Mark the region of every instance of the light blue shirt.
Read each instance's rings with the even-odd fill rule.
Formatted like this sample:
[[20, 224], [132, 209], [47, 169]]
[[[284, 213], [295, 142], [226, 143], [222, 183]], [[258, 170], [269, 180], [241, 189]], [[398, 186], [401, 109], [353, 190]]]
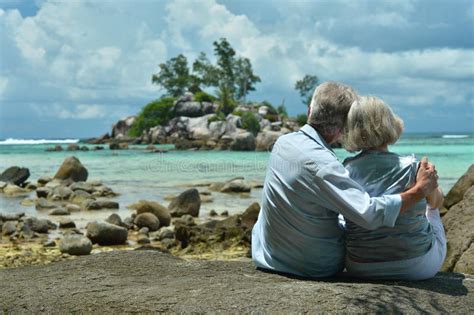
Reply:
[[252, 255], [255, 265], [261, 268], [308, 277], [325, 277], [333, 275], [343, 269], [345, 252], [344, 233], [338, 223], [338, 213], [369, 230], [384, 226], [394, 226], [401, 207], [401, 195], [387, 195], [372, 199], [360, 185], [350, 178], [349, 174], [328, 145], [311, 126], [305, 125], [300, 131], [281, 136], [274, 145], [270, 158], [264, 185], [261, 211], [252, 232]]
[[[399, 215], [393, 228], [382, 227], [370, 230], [357, 225], [349, 219], [346, 220], [346, 240], [347, 254], [350, 259], [357, 262], [372, 262], [397, 261], [419, 257], [427, 253], [431, 246], [434, 239], [432, 228], [425, 214], [427, 205], [426, 198], [406, 210], [403, 214]], [[363, 186], [370, 196], [375, 197], [390, 194], [400, 193], [415, 185], [418, 163], [415, 156], [402, 156], [389, 152], [365, 151], [352, 158], [346, 159], [343, 163], [353, 179]]]

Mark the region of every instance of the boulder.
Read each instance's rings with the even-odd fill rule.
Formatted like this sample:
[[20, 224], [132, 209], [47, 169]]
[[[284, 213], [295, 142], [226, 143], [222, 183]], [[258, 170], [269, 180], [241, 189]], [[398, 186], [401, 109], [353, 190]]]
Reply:
[[67, 200], [71, 196], [73, 192], [69, 187], [65, 186], [59, 186], [55, 188], [54, 188], [52, 192], [51, 198], [54, 200]]
[[71, 180], [75, 182], [82, 181], [87, 181], [88, 176], [88, 172], [87, 170], [76, 157], [67, 157], [64, 161], [57, 172], [54, 177], [55, 179], [66, 180]]
[[258, 218], [258, 217], [260, 210], [260, 206], [258, 202], [254, 202], [247, 208], [241, 216], [241, 224], [247, 228], [252, 229]]
[[112, 126], [111, 138], [112, 137], [113, 138], [128, 136], [128, 132], [132, 126], [136, 119], [136, 116], [130, 116], [124, 118], [120, 120]]
[[59, 220], [59, 228], [63, 229], [68, 228], [75, 228], [76, 226], [75, 222], [72, 219], [68, 218], [64, 218]]
[[166, 132], [164, 127], [162, 126], [157, 126], [150, 128], [148, 132], [148, 137], [147, 142], [149, 143], [156, 144], [165, 143], [166, 141]]
[[264, 130], [264, 131], [258, 133], [257, 137], [256, 138], [256, 150], [259, 151], [271, 151], [275, 142], [282, 134], [281, 132]]
[[87, 255], [91, 253], [92, 249], [92, 242], [88, 238], [81, 235], [66, 235], [62, 240], [59, 246], [60, 253], [66, 253], [70, 255]]
[[48, 233], [48, 231], [50, 227], [48, 220], [44, 219], [40, 219], [33, 217], [29, 217], [23, 220], [25, 225], [28, 225], [31, 230], [38, 233]]
[[160, 241], [164, 239], [174, 239], [175, 235], [175, 233], [173, 229], [169, 228], [162, 228], [159, 233], [158, 238]]
[[81, 209], [81, 207], [77, 205], [73, 204], [67, 204], [66, 206], [66, 210], [70, 212], [70, 213], [73, 212], [79, 212]]
[[199, 192], [197, 189], [193, 188], [194, 189], [189, 189], [183, 192], [177, 197], [173, 200], [171, 202], [168, 207], [170, 211], [172, 216], [178, 217], [183, 215], [188, 214], [195, 217], [198, 217], [201, 203]]
[[70, 197], [70, 201], [76, 204], [80, 204], [85, 203], [86, 200], [93, 200], [94, 198], [91, 194], [85, 191], [81, 190], [77, 190], [73, 192], [73, 193]]
[[7, 168], [1, 175], [0, 173], [0, 181], [13, 184], [16, 185], [20, 185], [24, 183], [29, 177], [30, 173], [28, 168], [22, 168], [15, 166]]
[[73, 191], [81, 190], [89, 193], [93, 193], [94, 192], [94, 188], [91, 184], [81, 181], [80, 182], [76, 182], [70, 185], [69, 188]]
[[8, 184], [2, 181], [0, 181], [0, 191], [3, 192], [3, 190], [7, 185]]
[[70, 213], [67, 209], [60, 207], [52, 209], [47, 213], [50, 215], [55, 216], [70, 215]]
[[13, 221], [8, 221], [3, 223], [1, 231], [2, 231], [2, 235], [9, 236], [15, 233], [16, 232], [16, 228], [17, 222]]
[[461, 262], [461, 258], [464, 257], [464, 262], [468, 257], [472, 257], [472, 248], [470, 251], [470, 248], [474, 242], [474, 186], [471, 186], [466, 192], [462, 200], [455, 205], [451, 207], [447, 213], [443, 218], [443, 224], [446, 230], [447, 244], [447, 255], [441, 271], [450, 271], [455, 270], [459, 272], [474, 273], [474, 270], [470, 269], [463, 269], [463, 266], [467, 268], [472, 268], [472, 262], [468, 264]]
[[175, 110], [176, 116], [193, 117], [199, 117], [204, 115], [203, 105], [199, 102], [191, 101], [181, 102], [183, 101], [178, 101], [175, 106], [174, 108]]
[[231, 150], [236, 151], [254, 151], [256, 147], [255, 146], [255, 138], [253, 134], [251, 132], [245, 131], [242, 129], [232, 135], [233, 139], [231, 145]]
[[208, 127], [209, 123], [208, 122], [209, 118], [214, 115], [205, 115], [205, 116], [194, 118], [189, 118], [187, 126], [187, 132], [189, 136], [189, 139], [198, 140], [207, 140], [211, 139], [212, 136], [210, 131]]
[[160, 226], [169, 226], [171, 221], [171, 217], [170, 213], [168, 209], [157, 202], [144, 200], [140, 200], [139, 202], [128, 207], [136, 210], [137, 214], [145, 213], [149, 212], [154, 214], [158, 218], [160, 222]]
[[104, 200], [93, 200], [86, 203], [85, 208], [87, 210], [91, 210], [110, 209], [119, 209], [119, 205], [118, 203], [114, 201]]
[[250, 192], [251, 188], [249, 184], [244, 180], [239, 178], [226, 182], [220, 190], [220, 192], [227, 193], [233, 193]]
[[137, 215], [134, 221], [135, 225], [136, 225], [140, 228], [146, 227], [151, 231], [156, 231], [158, 230], [160, 226], [160, 222], [158, 218], [152, 213], [146, 212], [147, 213], [142, 213]]
[[456, 183], [451, 189], [446, 196], [443, 205], [448, 209], [455, 204], [462, 200], [463, 197], [466, 192], [474, 183], [474, 164], [471, 165], [465, 174], [459, 178], [459, 179]]
[[123, 244], [126, 242], [128, 235], [128, 229], [114, 225], [109, 223], [104, 223], [92, 222], [87, 225], [87, 236], [93, 243], [97, 243], [100, 245], [118, 245]]

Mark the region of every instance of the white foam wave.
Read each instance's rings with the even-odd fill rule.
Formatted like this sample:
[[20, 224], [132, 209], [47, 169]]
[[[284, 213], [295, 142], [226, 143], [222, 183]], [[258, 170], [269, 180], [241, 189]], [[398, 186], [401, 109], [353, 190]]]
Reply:
[[18, 139], [8, 138], [8, 139], [0, 141], [0, 145], [20, 145], [24, 144], [24, 145], [45, 144], [63, 144], [78, 143], [80, 139]]
[[467, 135], [442, 135], [442, 138], [449, 138], [447, 139], [451, 138], [453, 139], [466, 138], [469, 136]]

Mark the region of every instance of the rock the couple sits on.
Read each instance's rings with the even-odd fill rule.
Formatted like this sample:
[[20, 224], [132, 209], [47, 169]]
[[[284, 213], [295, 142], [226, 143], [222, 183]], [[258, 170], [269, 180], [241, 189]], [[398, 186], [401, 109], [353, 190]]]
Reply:
[[[403, 157], [388, 151], [388, 145], [395, 143], [403, 130], [403, 123], [382, 100], [372, 97], [359, 97], [352, 88], [335, 82], [325, 82], [315, 90], [309, 110], [307, 124], [297, 132], [281, 136], [275, 144], [271, 154], [264, 185], [261, 211], [252, 233], [252, 257], [256, 266], [263, 269], [306, 277], [318, 278], [336, 275], [346, 269], [350, 275], [363, 278], [416, 280], [429, 278], [435, 275], [441, 266], [446, 252], [446, 243], [443, 229], [437, 208], [442, 204], [443, 198], [437, 184], [438, 177], [434, 166], [425, 160], [417, 161], [413, 156]], [[338, 160], [329, 145], [342, 139], [347, 149], [361, 153], [345, 161], [345, 166]], [[338, 218], [340, 214], [346, 219], [346, 226], [341, 225]]]

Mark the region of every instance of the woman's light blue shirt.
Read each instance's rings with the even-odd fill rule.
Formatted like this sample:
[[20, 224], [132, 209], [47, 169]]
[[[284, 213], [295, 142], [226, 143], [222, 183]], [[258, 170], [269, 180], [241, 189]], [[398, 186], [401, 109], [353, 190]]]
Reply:
[[338, 213], [367, 228], [376, 228], [382, 226], [393, 226], [400, 210], [401, 202], [400, 195], [388, 195], [372, 199], [360, 185], [351, 179], [347, 171], [324, 140], [311, 126], [305, 125], [299, 131], [282, 136], [277, 140], [271, 153], [264, 185], [261, 211], [252, 233], [252, 256], [256, 267], [310, 277], [325, 277], [333, 275], [343, 269], [345, 254], [344, 233], [338, 223]]
[[[403, 260], [422, 256], [430, 249], [433, 239], [433, 231], [425, 215], [426, 209], [426, 200], [424, 199], [398, 216], [394, 227], [380, 227], [376, 229], [368, 229], [360, 226], [346, 217], [346, 241], [347, 255], [351, 260], [361, 262], [378, 262]], [[365, 151], [352, 158], [345, 159], [344, 164], [351, 177], [357, 182], [373, 197], [381, 196], [387, 194], [395, 194], [403, 192], [415, 184], [418, 162], [414, 156], [400, 156], [392, 152]]]

